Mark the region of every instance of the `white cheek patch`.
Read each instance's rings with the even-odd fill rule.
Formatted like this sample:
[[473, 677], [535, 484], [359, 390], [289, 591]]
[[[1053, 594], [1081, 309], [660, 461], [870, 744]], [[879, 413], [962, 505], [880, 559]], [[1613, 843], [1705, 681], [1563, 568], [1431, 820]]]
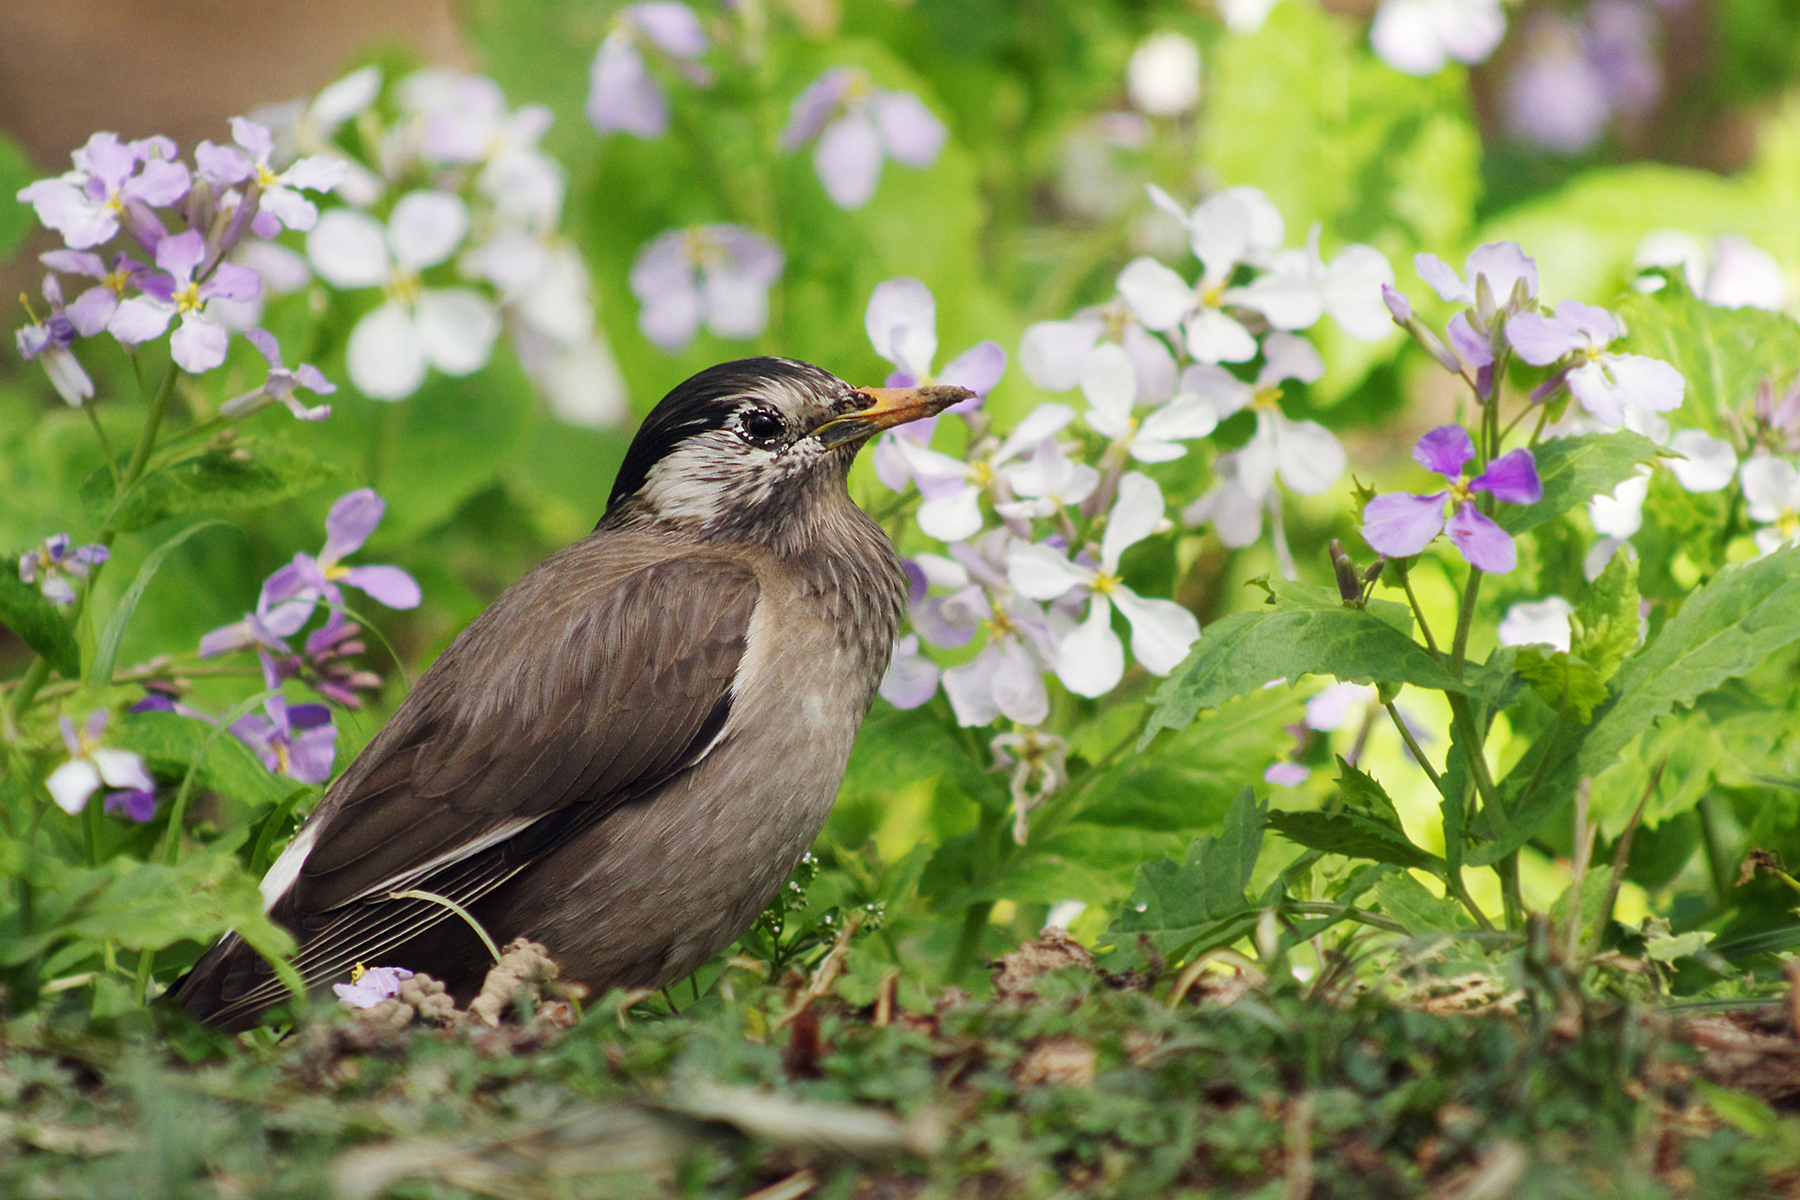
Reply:
[[731, 431], [719, 429], [691, 438], [652, 467], [640, 492], [653, 512], [663, 520], [705, 528], [765, 505], [797, 476], [805, 475], [815, 467], [818, 457], [805, 441], [780, 452], [748, 445]]

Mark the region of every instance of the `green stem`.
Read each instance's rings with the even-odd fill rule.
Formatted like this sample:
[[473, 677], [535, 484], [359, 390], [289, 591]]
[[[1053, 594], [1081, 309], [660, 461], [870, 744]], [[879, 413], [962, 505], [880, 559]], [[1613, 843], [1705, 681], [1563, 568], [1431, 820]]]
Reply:
[[1409, 571], [1404, 580], [1404, 590], [1426, 642], [1428, 648], [1435, 657], [1442, 661], [1442, 653], [1433, 635], [1420, 602], [1417, 597], [1412, 585]]
[[1405, 745], [1415, 760], [1441, 795], [1443, 790], [1441, 778], [1432, 767], [1392, 702], [1384, 701], [1383, 706], [1389, 714]]
[[1451, 651], [1450, 672], [1458, 681], [1462, 679], [1467, 647], [1482, 576], [1481, 570], [1471, 565], [1468, 579], [1458, 613], [1458, 619]]
[[121, 478], [116, 457], [109, 440], [98, 417], [95, 405], [89, 403], [81, 406], [86, 413], [95, 433], [114, 485], [115, 497], [120, 493]]

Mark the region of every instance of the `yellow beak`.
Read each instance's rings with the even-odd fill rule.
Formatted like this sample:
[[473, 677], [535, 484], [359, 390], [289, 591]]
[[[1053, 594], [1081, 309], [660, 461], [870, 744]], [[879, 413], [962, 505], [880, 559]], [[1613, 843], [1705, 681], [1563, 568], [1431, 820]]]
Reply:
[[883, 430], [935, 415], [953, 405], [973, 397], [975, 393], [969, 389], [951, 385], [935, 384], [912, 388], [858, 388], [857, 393], [870, 399], [868, 407], [832, 418], [814, 431], [828, 448], [865, 439]]

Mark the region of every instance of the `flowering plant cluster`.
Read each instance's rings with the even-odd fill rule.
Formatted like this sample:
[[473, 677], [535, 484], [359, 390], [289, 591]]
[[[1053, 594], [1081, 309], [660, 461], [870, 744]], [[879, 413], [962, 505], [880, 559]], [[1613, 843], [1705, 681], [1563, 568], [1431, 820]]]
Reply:
[[[1543, 196], [1520, 218], [1495, 181], [1454, 70], [1495, 55], [1493, 120], [1524, 134], [1511, 82], [1543, 58], [1491, 0], [1389, 0], [1356, 17], [1300, 0], [1221, 2], [1222, 30], [1189, 6], [1082, 5], [1082, 35], [982, 48], [943, 34], [936, 8], [645, 2], [613, 5], [551, 84], [520, 67], [517, 45], [472, 20], [499, 76], [357, 69], [308, 100], [245, 113], [184, 155], [169, 139], [94, 135], [61, 176], [9, 186], [59, 240], [15, 341], [40, 410], [0, 413], [6, 570], [0, 584], [0, 859], [28, 866], [0, 885], [0, 985], [19, 998], [75, 993], [106, 1015], [145, 1001], [227, 928], [278, 960], [289, 948], [254, 882], [397, 700], [398, 683], [528, 563], [592, 528], [626, 437], [608, 424], [719, 358], [774, 353], [814, 361], [856, 384], [957, 384], [975, 396], [938, 417], [882, 434], [849, 477], [854, 497], [892, 535], [909, 583], [904, 625], [816, 861], [739, 948], [782, 971], [840, 942], [832, 913], [883, 911], [882, 938], [841, 945], [845, 987], [879, 998], [902, 961], [950, 981], [1052, 922], [1127, 971], [1250, 959], [1274, 981], [1348, 970], [1350, 929], [1447, 936], [1484, 972], [1553, 909], [1567, 961], [1636, 954], [1679, 901], [1698, 938], [1736, 920], [1763, 935], [1788, 921], [1778, 883], [1746, 900], [1728, 848], [1783, 845], [1795, 827], [1777, 785], [1792, 755], [1800, 616], [1800, 347], [1782, 259], [1732, 229], [1775, 229], [1783, 150], [1749, 183], [1708, 178], [1661, 194], [1636, 174], [1601, 178], [1603, 199]], [[1628, 0], [1598, 0], [1565, 20], [1601, 95], [1609, 122], [1636, 119]], [[337, 990], [354, 1007], [394, 996], [404, 971], [377, 964]], [[1704, 228], [1677, 229], [1696, 189], [1737, 199]], [[153, 933], [116, 915], [155, 897], [185, 922]], [[1594, 231], [1604, 198], [1643, 187], [1643, 206]], [[1630, 863], [1632, 839], [1685, 866], [1677, 877]], [[568, 41], [542, 14], [514, 13], [523, 40]]]

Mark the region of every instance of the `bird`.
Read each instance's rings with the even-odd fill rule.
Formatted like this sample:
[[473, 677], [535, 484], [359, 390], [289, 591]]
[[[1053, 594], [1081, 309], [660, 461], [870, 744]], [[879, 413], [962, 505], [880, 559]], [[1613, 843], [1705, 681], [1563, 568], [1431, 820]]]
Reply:
[[[499, 595], [427, 669], [379, 733], [331, 785], [261, 882], [265, 911], [298, 942], [292, 965], [313, 994], [361, 964], [405, 967], [440, 979], [462, 1001], [477, 992], [493, 957], [463, 912], [501, 945], [520, 935], [544, 946], [565, 978], [600, 994], [613, 987], [659, 988], [690, 974], [749, 927], [809, 850], [834, 802], [854, 739], [890, 659], [907, 589], [888, 535], [850, 499], [846, 475], [857, 451], [880, 431], [930, 416], [975, 395], [964, 387], [858, 388], [807, 362], [768, 356], [721, 363], [687, 379], [656, 404], [632, 439], [594, 532], [549, 556]], [[236, 933], [225, 934], [172, 989], [173, 1000], [199, 1021], [225, 1031], [247, 1030], [291, 994], [270, 965]]]

